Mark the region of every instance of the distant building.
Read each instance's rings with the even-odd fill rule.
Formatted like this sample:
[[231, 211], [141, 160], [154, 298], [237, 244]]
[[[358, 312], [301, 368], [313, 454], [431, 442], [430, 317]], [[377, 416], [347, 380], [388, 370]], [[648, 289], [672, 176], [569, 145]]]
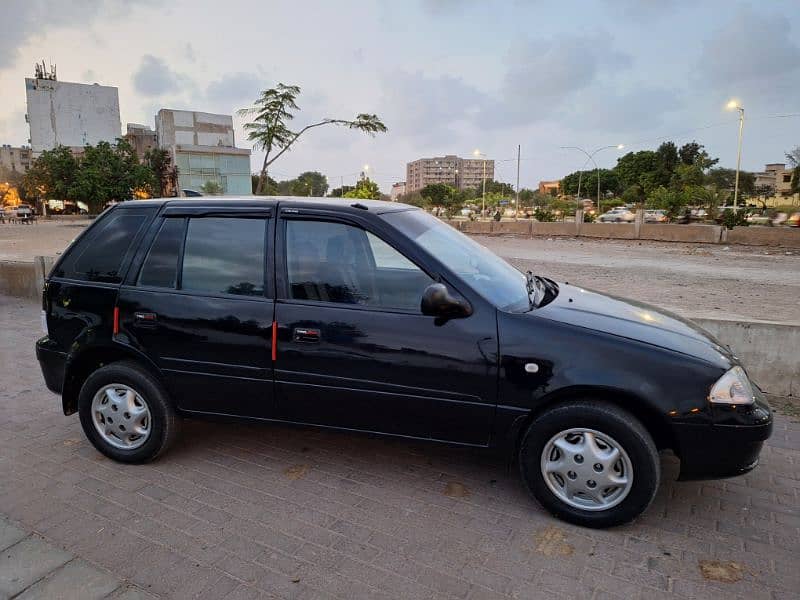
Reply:
[[390, 197], [391, 201], [396, 202], [400, 196], [406, 194], [406, 182], [397, 182], [392, 185], [390, 193]]
[[481, 158], [463, 158], [453, 155], [448, 155], [443, 157], [423, 158], [407, 163], [406, 193], [420, 190], [427, 185], [435, 183], [444, 183], [461, 190], [471, 188], [475, 189], [481, 187], [484, 177], [488, 181], [494, 180], [494, 161]]
[[161, 109], [156, 116], [156, 131], [159, 147], [170, 150], [173, 162], [178, 170], [178, 189], [199, 190], [207, 181], [214, 181], [219, 184], [226, 195], [248, 195], [252, 193], [250, 165], [250, 149], [235, 148], [235, 141], [232, 118], [228, 115], [166, 109]]
[[15, 147], [8, 145], [2, 145], [0, 148], [0, 168], [10, 172], [24, 174], [30, 168], [32, 161], [32, 151], [30, 147], [25, 146], [19, 147]]
[[551, 181], [539, 181], [539, 193], [553, 196], [557, 196], [560, 192], [560, 180], [555, 180]]
[[791, 196], [791, 189], [792, 169], [787, 169], [785, 163], [772, 163], [765, 165], [765, 171], [755, 173], [755, 185], [756, 189], [768, 186], [772, 188], [775, 196], [780, 196], [787, 197]]
[[155, 131], [148, 126], [139, 124], [127, 123], [127, 132], [124, 137], [133, 147], [139, 159], [142, 160], [148, 150], [158, 147], [157, 136]]
[[94, 145], [103, 140], [112, 143], [120, 136], [121, 128], [118, 89], [113, 87], [56, 81], [54, 68], [47, 73], [42, 65], [37, 65], [36, 78], [25, 78], [27, 109], [26, 119], [29, 124], [31, 148], [35, 156], [46, 150], [51, 150], [60, 145], [79, 150], [86, 145]]

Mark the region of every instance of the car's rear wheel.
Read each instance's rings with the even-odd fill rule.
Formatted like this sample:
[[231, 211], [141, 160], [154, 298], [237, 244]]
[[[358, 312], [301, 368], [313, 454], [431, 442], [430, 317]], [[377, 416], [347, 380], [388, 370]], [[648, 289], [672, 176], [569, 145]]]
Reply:
[[544, 412], [533, 421], [524, 436], [519, 450], [519, 460], [522, 479], [531, 493], [545, 508], [558, 517], [575, 524], [592, 527], [607, 527], [626, 523], [640, 515], [653, 500], [660, 480], [660, 466], [658, 454], [652, 439], [642, 424], [630, 413], [606, 402], [582, 400], [558, 405]]
[[179, 421], [171, 402], [161, 384], [148, 372], [132, 362], [125, 361], [107, 365], [93, 372], [82, 386], [78, 401], [81, 424], [87, 437], [100, 452], [117, 461], [133, 463], [146, 462], [153, 459], [169, 447], [178, 434]]

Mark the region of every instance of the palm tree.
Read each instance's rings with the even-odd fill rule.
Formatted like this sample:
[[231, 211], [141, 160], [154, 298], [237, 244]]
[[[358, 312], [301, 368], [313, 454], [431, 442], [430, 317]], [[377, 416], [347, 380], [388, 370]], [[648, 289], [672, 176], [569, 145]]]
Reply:
[[[294, 111], [300, 110], [295, 100], [301, 91], [298, 86], [279, 83], [275, 88], [263, 90], [252, 107], [242, 109], [237, 112], [241, 116], [252, 116], [252, 120], [243, 126], [248, 133], [248, 138], [256, 148], [264, 151], [265, 155], [255, 194], [260, 194], [267, 180], [268, 167], [293, 145], [301, 135], [310, 129], [326, 125], [337, 125], [359, 130], [373, 136], [379, 132], [386, 132], [387, 128], [375, 114], [360, 113], [352, 120], [326, 118], [308, 125], [296, 132], [289, 129], [288, 124], [294, 117]], [[273, 156], [273, 150], [278, 152]]]

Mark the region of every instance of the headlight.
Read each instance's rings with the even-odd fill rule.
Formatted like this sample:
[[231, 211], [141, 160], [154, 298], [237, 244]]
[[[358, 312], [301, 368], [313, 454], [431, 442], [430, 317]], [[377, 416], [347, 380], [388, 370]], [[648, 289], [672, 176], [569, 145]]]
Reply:
[[709, 401], [713, 403], [733, 405], [748, 405], [753, 404], [755, 400], [752, 387], [746, 374], [743, 368], [739, 366], [735, 366], [728, 371], [712, 386], [709, 396]]

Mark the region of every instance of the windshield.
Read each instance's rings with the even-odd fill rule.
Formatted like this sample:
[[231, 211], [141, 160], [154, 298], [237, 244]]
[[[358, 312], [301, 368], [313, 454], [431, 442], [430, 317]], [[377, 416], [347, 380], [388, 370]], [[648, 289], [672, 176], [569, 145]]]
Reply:
[[474, 241], [438, 219], [421, 210], [386, 213], [380, 216], [408, 237], [413, 240], [469, 284], [478, 293], [501, 310], [516, 311], [528, 310], [530, 305], [525, 276], [505, 261]]

